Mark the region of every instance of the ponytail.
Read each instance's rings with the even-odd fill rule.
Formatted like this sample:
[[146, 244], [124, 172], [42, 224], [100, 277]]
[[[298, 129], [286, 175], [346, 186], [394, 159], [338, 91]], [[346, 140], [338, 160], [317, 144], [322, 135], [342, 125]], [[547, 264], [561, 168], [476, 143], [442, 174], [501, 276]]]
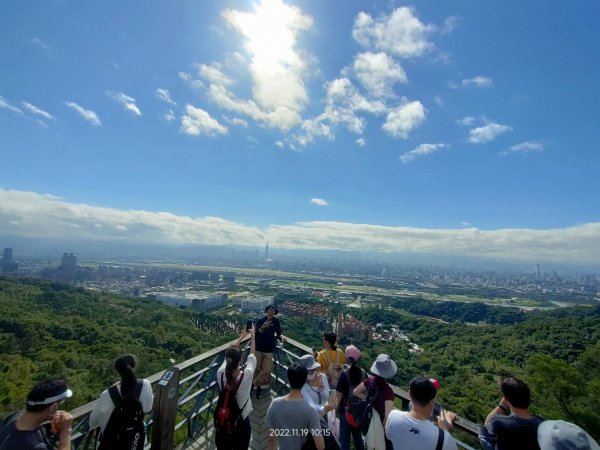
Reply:
[[232, 361], [228, 362], [227, 362], [226, 366], [225, 371], [227, 382], [228, 385], [232, 387], [235, 385], [234, 372], [238, 365], [238, 363], [234, 364]]
[[357, 361], [352, 360], [351, 363], [350, 367], [348, 370], [350, 384], [353, 386], [358, 386], [361, 382], [363, 377], [363, 373], [362, 369], [358, 366]]
[[136, 400], [136, 392], [137, 378], [134, 369], [136, 365], [136, 361], [135, 356], [130, 354], [131, 355], [126, 355], [118, 359], [115, 363], [115, 368], [121, 377], [121, 395], [125, 400], [134, 401]]

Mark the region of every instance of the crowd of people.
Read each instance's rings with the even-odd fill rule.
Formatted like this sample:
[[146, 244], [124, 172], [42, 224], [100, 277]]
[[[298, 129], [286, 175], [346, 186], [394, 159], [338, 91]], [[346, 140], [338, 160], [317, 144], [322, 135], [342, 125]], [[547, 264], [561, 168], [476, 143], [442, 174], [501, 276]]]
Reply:
[[[344, 351], [338, 346], [336, 333], [327, 332], [323, 337], [324, 348], [314, 355], [306, 354], [286, 369], [290, 393], [273, 399], [266, 414], [269, 450], [349, 450], [353, 440], [355, 450], [456, 450], [457, 444], [451, 433], [457, 415], [441, 407], [436, 397], [441, 384], [434, 379], [418, 376], [411, 380], [408, 389], [410, 404], [407, 412], [395, 408], [395, 394], [388, 381], [397, 373], [397, 364], [386, 354], [379, 354], [370, 367], [369, 374], [361, 367], [360, 349], [350, 344]], [[216, 380], [219, 395], [214, 414], [215, 442], [218, 450], [248, 450], [251, 438], [250, 415], [252, 411], [252, 396], [260, 398], [271, 377], [273, 357], [277, 342], [285, 343], [275, 305], [265, 309], [265, 317], [247, 325], [234, 345], [226, 351], [224, 361], [217, 371]], [[504, 378], [500, 384], [501, 400], [479, 428], [479, 438], [484, 450], [556, 450], [571, 449], [600, 450], [597, 442], [578, 426], [559, 420], [548, 420], [530, 413], [531, 394], [527, 384], [516, 378]], [[114, 385], [102, 392], [89, 418], [89, 428], [98, 428], [96, 450], [142, 449], [145, 441], [144, 414], [151, 411], [153, 403], [152, 389], [148, 380], [138, 379], [135, 373], [136, 359], [132, 354], [117, 358], [114, 367], [121, 378]], [[50, 379], [37, 384], [28, 394], [25, 411], [16, 412], [5, 418], [0, 429], [0, 450], [45, 450], [51, 448], [70, 450], [73, 416], [59, 407], [73, 393], [62, 379]], [[250, 336], [249, 352], [246, 361], [242, 361], [241, 341]], [[50, 445], [45, 425], [50, 422], [54, 443]]]

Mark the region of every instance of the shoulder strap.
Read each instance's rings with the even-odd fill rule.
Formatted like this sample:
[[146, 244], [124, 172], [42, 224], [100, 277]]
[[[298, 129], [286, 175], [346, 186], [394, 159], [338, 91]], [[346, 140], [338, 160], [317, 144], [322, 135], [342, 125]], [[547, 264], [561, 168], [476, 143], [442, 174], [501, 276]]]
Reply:
[[143, 387], [143, 379], [139, 379], [137, 380], [136, 391], [136, 397], [139, 401], [140, 400], [141, 394]]
[[440, 428], [438, 428], [438, 437], [436, 446], [436, 450], [442, 450], [444, 442], [444, 431]]
[[338, 364], [340, 350], [338, 349], [336, 349], [336, 354], [334, 363], [337, 364]]
[[108, 390], [108, 392], [113, 403], [115, 407], [115, 408], [119, 408], [121, 406], [122, 402], [122, 398], [118, 389], [117, 385], [112, 385]]
[[331, 357], [329, 352], [330, 351], [325, 349], [324, 352], [325, 352], [325, 356], [327, 360], [328, 364], [328, 368], [331, 365], [332, 361], [331, 362]]

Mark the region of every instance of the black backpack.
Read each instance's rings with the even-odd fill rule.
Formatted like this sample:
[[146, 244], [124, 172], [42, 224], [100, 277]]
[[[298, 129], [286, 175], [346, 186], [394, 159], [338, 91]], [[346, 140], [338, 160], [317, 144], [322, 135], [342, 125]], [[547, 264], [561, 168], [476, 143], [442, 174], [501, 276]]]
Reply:
[[224, 374], [222, 371], [221, 376], [221, 388], [213, 418], [215, 428], [217, 432], [232, 434], [242, 419], [242, 411], [248, 401], [248, 399], [242, 408], [239, 407], [236, 397], [237, 392], [244, 376], [244, 372], [241, 372], [239, 379], [232, 387], [225, 383], [224, 378]]
[[143, 380], [138, 380], [136, 387], [136, 401], [128, 401], [122, 398], [116, 385], [112, 386], [108, 389], [109, 394], [115, 407], [104, 430], [99, 437], [99, 443], [98, 450], [143, 450], [145, 442], [146, 431], [145, 428], [143, 408], [139, 399], [143, 385]]
[[367, 389], [366, 398], [363, 400], [356, 396], [352, 395], [348, 401], [349, 405], [349, 409], [346, 410], [346, 419], [351, 427], [359, 428], [364, 436], [367, 434], [369, 429], [373, 413], [373, 408], [372, 404], [379, 394], [378, 390]]

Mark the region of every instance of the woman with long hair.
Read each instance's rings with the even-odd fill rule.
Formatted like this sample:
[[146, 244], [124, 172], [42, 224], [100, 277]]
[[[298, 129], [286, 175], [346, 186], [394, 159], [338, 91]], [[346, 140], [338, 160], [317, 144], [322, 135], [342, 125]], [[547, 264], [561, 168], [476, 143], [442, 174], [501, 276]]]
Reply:
[[[251, 429], [249, 416], [252, 411], [252, 404], [250, 398], [253, 376], [257, 366], [257, 360], [255, 354], [255, 331], [253, 326], [248, 331], [243, 330], [236, 344], [226, 351], [225, 358], [217, 373], [217, 381], [220, 391], [227, 389], [231, 391], [236, 390], [236, 400], [241, 412], [241, 418], [231, 432], [217, 430], [215, 436], [215, 443], [218, 450], [248, 450], [251, 436]], [[240, 368], [242, 353], [240, 348], [241, 342], [249, 333], [250, 337], [250, 351], [244, 368]]]
[[[119, 358], [115, 362], [114, 367], [121, 379], [115, 385], [119, 393], [124, 401], [140, 401], [143, 412], [148, 413], [152, 410], [153, 400], [152, 388], [150, 382], [146, 379], [138, 380], [135, 372], [135, 368], [137, 364], [136, 357], [130, 353]], [[98, 446], [115, 407], [108, 388], [101, 393], [101, 394], [93, 410], [90, 415], [89, 422], [90, 430], [99, 426], [100, 430], [98, 441]]]
[[360, 357], [360, 351], [355, 345], [349, 345], [346, 349], [345, 354], [346, 360], [349, 365], [341, 374], [336, 388], [336, 393], [338, 409], [338, 416], [340, 424], [340, 442], [342, 450], [349, 450], [350, 446], [351, 436], [354, 440], [354, 445], [356, 450], [364, 450], [364, 444], [362, 434], [359, 428], [355, 428], [350, 425], [346, 419], [345, 414], [349, 399], [353, 394], [354, 388], [360, 385], [367, 377], [366, 372], [359, 366], [358, 361]]
[[380, 421], [376, 423], [377, 427], [374, 429], [375, 416], [372, 421], [365, 439], [366, 444], [369, 449], [382, 450], [382, 449], [393, 450], [392, 443], [385, 436], [384, 441], [380, 439], [384, 435], [383, 431], [387, 417], [394, 408], [394, 393], [387, 380], [391, 378], [397, 373], [397, 364], [386, 354], [380, 354], [377, 357], [370, 370], [373, 375], [369, 377], [362, 383], [354, 389], [354, 395], [362, 399], [364, 399], [368, 397], [372, 399], [373, 413], [377, 412]]
[[337, 335], [333, 332], [324, 332], [323, 343], [324, 349], [317, 353], [317, 361], [321, 366], [322, 370], [326, 375], [331, 389], [335, 389], [340, 375], [346, 362], [344, 353], [337, 345]]

